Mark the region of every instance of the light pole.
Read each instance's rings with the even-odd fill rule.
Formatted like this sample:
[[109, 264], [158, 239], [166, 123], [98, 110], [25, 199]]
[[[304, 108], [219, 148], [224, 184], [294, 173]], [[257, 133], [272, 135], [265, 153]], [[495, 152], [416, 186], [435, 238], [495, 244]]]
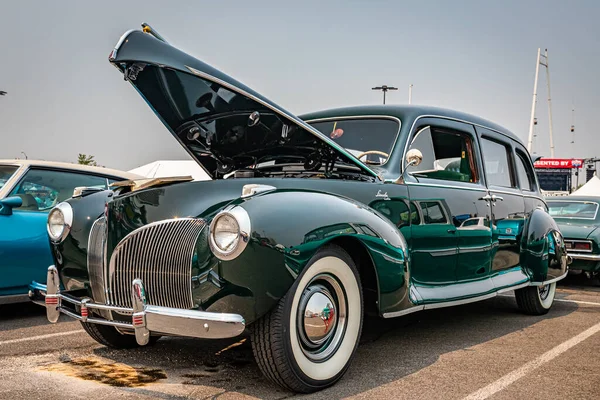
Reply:
[[398, 88], [396, 87], [384, 85], [380, 86], [371, 88], [373, 89], [371, 90], [381, 90], [383, 93], [383, 104], [386, 104], [386, 92], [390, 90], [398, 90]]
[[20, 153], [24, 155], [26, 160], [28, 159], [28, 158], [25, 152], [21, 151], [23, 152]]

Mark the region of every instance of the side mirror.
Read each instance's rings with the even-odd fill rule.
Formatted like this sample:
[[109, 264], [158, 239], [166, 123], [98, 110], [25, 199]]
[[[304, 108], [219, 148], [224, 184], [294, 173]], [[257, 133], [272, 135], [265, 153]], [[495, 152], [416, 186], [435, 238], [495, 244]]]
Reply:
[[12, 215], [12, 209], [15, 208], [22, 206], [22, 201], [21, 197], [15, 196], [13, 196], [0, 200], [0, 215]]
[[405, 167], [405, 171], [408, 167], [413, 166], [417, 166], [421, 164], [423, 157], [423, 156], [420, 150], [416, 149], [411, 149], [407, 152], [405, 160], [406, 164]]

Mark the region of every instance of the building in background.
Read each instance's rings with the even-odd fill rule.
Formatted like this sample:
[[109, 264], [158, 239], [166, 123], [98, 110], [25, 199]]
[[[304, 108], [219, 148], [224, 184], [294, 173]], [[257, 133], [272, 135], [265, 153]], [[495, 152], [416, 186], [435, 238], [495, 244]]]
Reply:
[[540, 186], [545, 196], [565, 196], [570, 194], [572, 190], [572, 180], [573, 172], [578, 174], [584, 163], [584, 159], [568, 159], [542, 158], [534, 163], [534, 165]]

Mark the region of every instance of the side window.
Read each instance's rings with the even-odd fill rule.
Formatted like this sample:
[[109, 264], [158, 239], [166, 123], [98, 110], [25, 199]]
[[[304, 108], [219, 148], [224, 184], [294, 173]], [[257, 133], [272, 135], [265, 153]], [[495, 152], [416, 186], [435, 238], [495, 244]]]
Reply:
[[519, 181], [519, 185], [522, 190], [533, 191], [535, 179], [532, 172], [530, 167], [526, 160], [525, 156], [519, 151], [517, 151], [516, 164], [516, 168], [517, 174]]
[[420, 165], [409, 167], [408, 171], [414, 176], [435, 179], [466, 182], [478, 182], [479, 180], [473, 149], [473, 142], [471, 138], [468, 134], [460, 132], [428, 126], [419, 130], [413, 139], [409, 149], [418, 149], [423, 155], [423, 159]]
[[442, 208], [441, 204], [438, 202], [420, 202], [421, 209], [423, 210], [423, 219], [425, 224], [444, 224], [448, 222]]
[[53, 207], [60, 202], [72, 197], [74, 188], [81, 186], [106, 188], [106, 178], [72, 172], [40, 169], [33, 169], [28, 171], [18, 184], [14, 188], [10, 195], [15, 195], [22, 198], [23, 204], [18, 210], [31, 211], [46, 211]]
[[514, 187], [510, 165], [508, 148], [504, 145], [483, 137], [481, 142], [484, 166], [487, 180], [490, 185], [505, 187]]

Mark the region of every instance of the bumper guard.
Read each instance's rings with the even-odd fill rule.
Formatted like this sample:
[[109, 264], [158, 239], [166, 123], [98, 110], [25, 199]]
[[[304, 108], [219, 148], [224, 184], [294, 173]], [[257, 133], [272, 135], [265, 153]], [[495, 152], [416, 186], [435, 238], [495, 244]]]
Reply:
[[[135, 279], [132, 283], [132, 299], [133, 308], [127, 308], [95, 303], [89, 298], [79, 299], [60, 292], [60, 280], [56, 266], [49, 266], [47, 274], [47, 283], [45, 293], [45, 304], [48, 320], [53, 323], [57, 322], [61, 313], [78, 320], [85, 322], [105, 325], [134, 330], [137, 344], [144, 345], [149, 342], [151, 332], [171, 335], [214, 339], [236, 337], [245, 330], [245, 322], [243, 316], [236, 314], [218, 313], [147, 305], [143, 282], [139, 279]], [[131, 313], [131, 323], [111, 320], [103, 318], [90, 317], [89, 309], [114, 311], [124, 313]], [[62, 306], [63, 302], [68, 302], [80, 308], [80, 313], [78, 314]]]

